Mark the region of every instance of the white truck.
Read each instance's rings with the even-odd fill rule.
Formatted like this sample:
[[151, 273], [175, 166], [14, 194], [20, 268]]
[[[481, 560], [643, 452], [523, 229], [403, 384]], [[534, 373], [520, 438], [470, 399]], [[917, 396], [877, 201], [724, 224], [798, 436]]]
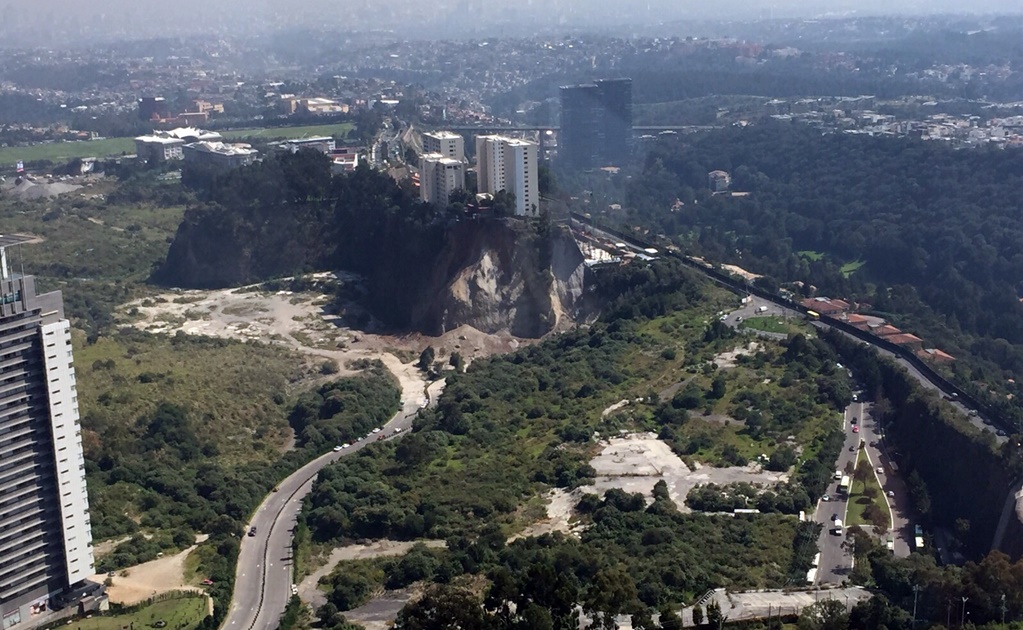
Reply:
[[831, 529], [831, 534], [834, 535], [841, 536], [843, 533], [843, 524], [841, 519], [836, 519], [833, 521], [833, 525]]
[[765, 305], [760, 305], [762, 306], [757, 307], [756, 312], [759, 313], [763, 313], [767, 311], [768, 309], [769, 308]]

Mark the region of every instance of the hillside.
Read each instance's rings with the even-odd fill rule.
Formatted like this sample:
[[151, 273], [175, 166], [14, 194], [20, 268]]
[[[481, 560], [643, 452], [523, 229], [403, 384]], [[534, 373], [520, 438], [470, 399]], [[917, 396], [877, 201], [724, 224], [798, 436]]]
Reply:
[[544, 223], [507, 219], [466, 219], [462, 213], [421, 204], [386, 175], [367, 169], [331, 178], [325, 157], [314, 154], [282, 155], [210, 181], [205, 204], [188, 209], [163, 264], [153, 278], [164, 284], [194, 288], [234, 286], [303, 271], [341, 269], [362, 274], [367, 279], [367, 302], [374, 315], [388, 327], [438, 334], [467, 323], [485, 332], [507, 330], [522, 337], [538, 337], [552, 329], [560, 315], [578, 309], [583, 286], [583, 258], [569, 235]]

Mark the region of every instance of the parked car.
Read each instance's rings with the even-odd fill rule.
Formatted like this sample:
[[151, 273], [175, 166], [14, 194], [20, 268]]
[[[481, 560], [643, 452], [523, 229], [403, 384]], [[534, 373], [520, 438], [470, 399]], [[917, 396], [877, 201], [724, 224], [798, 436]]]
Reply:
[[890, 490], [886, 493], [889, 498], [894, 498], [895, 494], [893, 491]]
[[375, 427], [372, 431], [373, 434], [379, 433], [381, 430], [380, 426], [376, 428]]
[[879, 474], [883, 474], [884, 472], [884, 470], [882, 466], [877, 466], [876, 468], [876, 472]]
[[830, 495], [826, 494], [824, 494], [823, 496], [822, 494], [821, 500], [825, 502], [829, 502], [832, 500], [831, 499]]
[[857, 425], [853, 425], [852, 430], [853, 433], [858, 433], [859, 431], [859, 426]]
[[252, 537], [256, 536], [257, 530], [258, 529], [254, 526], [250, 528], [248, 532], [248, 536]]
[[337, 452], [341, 451], [343, 447], [340, 445], [338, 445], [332, 448], [333, 452]]

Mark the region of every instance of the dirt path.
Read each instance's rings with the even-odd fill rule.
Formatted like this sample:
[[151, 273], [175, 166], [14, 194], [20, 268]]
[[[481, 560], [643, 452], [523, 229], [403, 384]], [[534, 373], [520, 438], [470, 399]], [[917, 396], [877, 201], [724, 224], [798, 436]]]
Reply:
[[[111, 602], [129, 605], [137, 603], [158, 594], [173, 591], [187, 591], [204, 592], [200, 588], [186, 584], [184, 576], [185, 559], [197, 547], [193, 546], [175, 555], [167, 556], [117, 572], [112, 578], [112, 585], [106, 589]], [[101, 583], [107, 579], [107, 575], [97, 574], [89, 579]]]
[[352, 545], [336, 548], [332, 551], [325, 564], [301, 581], [299, 585], [299, 595], [302, 601], [310, 605], [314, 611], [326, 602], [326, 596], [317, 586], [320, 580], [331, 572], [339, 562], [353, 560], [378, 558], [396, 556], [405, 554], [418, 542], [422, 543], [431, 548], [442, 548], [446, 546], [446, 542], [442, 540], [426, 540], [417, 542], [383, 540], [363, 545]]

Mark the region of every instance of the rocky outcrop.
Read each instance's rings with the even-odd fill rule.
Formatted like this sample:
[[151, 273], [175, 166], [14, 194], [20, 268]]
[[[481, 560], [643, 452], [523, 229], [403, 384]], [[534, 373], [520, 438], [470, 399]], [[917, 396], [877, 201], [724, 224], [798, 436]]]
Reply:
[[367, 305], [378, 320], [393, 328], [416, 330], [433, 336], [466, 324], [485, 332], [508, 331], [517, 336], [539, 338], [566, 316], [570, 317], [581, 308], [586, 272], [583, 257], [570, 234], [556, 227], [540, 232], [534, 223], [513, 219], [464, 220], [423, 226], [393, 219], [368, 230], [339, 225], [325, 227], [314, 212], [293, 208], [291, 213], [265, 214], [259, 222], [235, 219], [223, 208], [190, 212], [179, 229], [165, 264], [156, 277], [162, 283], [193, 288], [233, 286], [303, 271], [344, 268], [367, 277]]

